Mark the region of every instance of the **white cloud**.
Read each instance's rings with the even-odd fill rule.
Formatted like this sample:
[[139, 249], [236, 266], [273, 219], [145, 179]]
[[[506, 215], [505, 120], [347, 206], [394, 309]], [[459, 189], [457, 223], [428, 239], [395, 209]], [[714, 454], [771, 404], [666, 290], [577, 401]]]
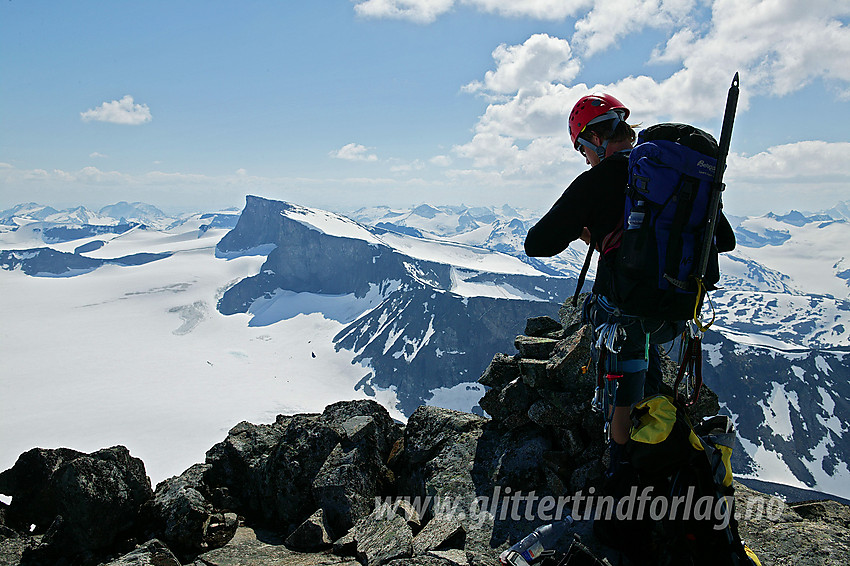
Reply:
[[495, 71], [486, 71], [483, 82], [474, 82], [465, 86], [464, 90], [471, 92], [480, 91], [499, 94], [511, 94], [527, 89], [533, 89], [538, 83], [567, 82], [575, 78], [580, 68], [578, 61], [573, 58], [570, 46], [567, 41], [544, 34], [534, 34], [521, 45], [509, 46], [503, 43], [493, 51], [492, 56], [497, 65]]
[[550, 137], [536, 138], [522, 148], [512, 137], [489, 133], [478, 133], [469, 143], [455, 147], [454, 151], [459, 157], [471, 159], [474, 167], [495, 170], [503, 180], [512, 179], [526, 179], [537, 183], [556, 184], [564, 182], [565, 166], [579, 164], [578, 154], [572, 151], [566, 151], [561, 140]]
[[606, 0], [602, 2], [591, 0], [356, 0], [355, 11], [360, 17], [400, 19], [428, 25], [452, 10], [456, 6], [468, 6], [483, 12], [514, 18], [529, 18], [557, 22], [576, 17], [574, 43], [580, 46], [582, 51], [590, 54], [608, 47], [627, 34], [649, 27], [661, 28], [684, 21], [693, 10], [697, 0]]
[[393, 172], [401, 172], [401, 173], [417, 171], [421, 170], [425, 168], [425, 164], [421, 160], [417, 159], [410, 162], [401, 162], [394, 165], [390, 166], [390, 171]]
[[845, 90], [850, 79], [850, 29], [839, 19], [850, 15], [850, 3], [822, 0], [806, 3], [795, 0], [716, 0], [713, 6], [712, 26], [703, 36], [686, 27], [674, 35], [663, 50], [655, 54], [658, 61], [682, 62], [684, 68], [696, 73], [709, 69], [714, 62], [725, 61], [740, 69], [747, 78], [751, 94], [782, 96], [798, 90], [817, 77], [842, 83]]
[[108, 156], [104, 154], [102, 154], [98, 152], [94, 152], [90, 154], [89, 157], [94, 158], [107, 158]]
[[603, 2], [597, 2], [589, 12], [575, 24], [576, 33], [572, 37], [573, 44], [581, 47], [581, 51], [588, 55], [601, 51], [615, 44], [620, 38], [648, 27], [657, 28], [669, 28], [689, 21], [688, 17], [694, 9], [696, 0], [607, 0]]
[[488, 13], [493, 13], [508, 17], [527, 17], [551, 21], [560, 21], [594, 5], [594, 0], [356, 0], [355, 9], [357, 14], [365, 17], [380, 18], [402, 19], [424, 24], [432, 23], [439, 17], [449, 12], [457, 5], [466, 5]]
[[[577, 52], [589, 56], [609, 48], [622, 38], [647, 28], [659, 29], [671, 35], [666, 47], [657, 50], [652, 60], [660, 62], [681, 62], [686, 76], [674, 76], [655, 86], [656, 94], [665, 95], [680, 94], [683, 98], [697, 96], [697, 101], [704, 102], [724, 90], [716, 84], [718, 77], [727, 77], [739, 69], [751, 79], [752, 94], [770, 93], [781, 96], [797, 90], [812, 80], [819, 77], [836, 81], [839, 97], [850, 99], [850, 64], [850, 30], [841, 19], [850, 15], [850, 3], [833, 0], [708, 0], [607, 0], [603, 2], [588, 0], [355, 0], [355, 12], [366, 17], [405, 19], [421, 23], [430, 23], [460, 5], [508, 17], [523, 17], [555, 21], [577, 17], [570, 43]], [[707, 5], [711, 20], [708, 25], [698, 23], [695, 18]], [[493, 92], [501, 92], [498, 77], [494, 77], [493, 85], [484, 85]], [[476, 82], [466, 86], [478, 91], [481, 83]], [[502, 70], [503, 75], [511, 75], [507, 64]]]
[[355, 6], [355, 10], [358, 15], [365, 17], [403, 19], [425, 24], [433, 22], [441, 15], [451, 10], [454, 4], [454, 0], [367, 0], [358, 2]]
[[847, 188], [850, 183], [850, 171], [845, 167], [850, 160], [850, 142], [829, 143], [822, 141], [802, 141], [773, 147], [753, 155], [729, 154], [728, 169], [723, 181], [728, 185], [723, 197], [725, 210], [738, 215], [762, 214], [768, 210], [779, 213], [794, 209], [813, 211], [824, 210], [847, 198]]
[[377, 155], [368, 152], [374, 148], [369, 148], [360, 144], [350, 143], [337, 150], [331, 152], [330, 155], [335, 158], [351, 161], [377, 161]]
[[90, 109], [80, 114], [83, 121], [98, 121], [126, 125], [138, 125], [152, 121], [152, 116], [149, 107], [145, 104], [135, 104], [132, 96], [126, 95], [120, 100], [105, 102], [93, 109]]
[[850, 172], [846, 165], [850, 160], [850, 143], [846, 142], [830, 143], [822, 141], [802, 141], [794, 143], [770, 147], [766, 151], [750, 156], [730, 154], [728, 164], [731, 179], [749, 181], [781, 180], [787, 183], [804, 183], [813, 181], [826, 180], [850, 182]]
[[575, 15], [579, 11], [598, 4], [593, 0], [461, 0], [461, 3], [471, 5], [484, 11], [510, 17], [527, 17], [552, 21], [560, 21]]
[[447, 167], [452, 164], [452, 160], [450, 156], [446, 155], [438, 155], [433, 157], [428, 161], [432, 164], [441, 167]]

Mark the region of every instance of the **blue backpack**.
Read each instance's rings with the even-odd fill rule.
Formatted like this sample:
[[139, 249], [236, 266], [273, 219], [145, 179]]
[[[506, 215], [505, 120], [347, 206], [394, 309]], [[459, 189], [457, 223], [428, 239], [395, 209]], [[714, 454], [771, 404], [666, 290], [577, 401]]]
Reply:
[[[718, 144], [710, 134], [689, 125], [664, 123], [650, 127], [640, 132], [638, 142], [629, 157], [629, 183], [626, 193], [621, 245], [609, 264], [612, 275], [613, 300], [624, 313], [661, 320], [690, 320], [701, 305], [703, 291], [692, 276], [696, 273], [704, 238], [718, 153]], [[712, 245], [709, 251], [708, 266], [703, 282], [706, 291], [712, 289], [719, 279], [716, 247]]]

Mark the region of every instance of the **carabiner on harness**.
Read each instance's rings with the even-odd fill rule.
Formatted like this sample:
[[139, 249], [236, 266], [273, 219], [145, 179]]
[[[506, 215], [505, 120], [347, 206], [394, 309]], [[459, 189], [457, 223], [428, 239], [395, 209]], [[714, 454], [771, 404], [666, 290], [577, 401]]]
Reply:
[[[616, 405], [618, 381], [622, 376], [619, 366], [617, 355], [621, 349], [620, 340], [625, 338], [625, 331], [618, 322], [605, 322], [594, 329], [595, 340], [594, 347], [599, 354], [599, 360], [597, 364], [597, 384], [592, 402], [592, 407], [594, 411], [602, 413], [605, 422], [604, 433], [606, 440], [610, 438], [610, 425], [613, 414], [613, 409]], [[603, 363], [603, 354], [606, 362]]]
[[620, 351], [620, 347], [618, 344], [621, 338], [625, 338], [625, 331], [619, 323], [615, 322], [607, 322], [598, 326], [593, 333], [597, 336], [595, 344], [598, 351], [606, 351], [612, 354], [618, 354]]

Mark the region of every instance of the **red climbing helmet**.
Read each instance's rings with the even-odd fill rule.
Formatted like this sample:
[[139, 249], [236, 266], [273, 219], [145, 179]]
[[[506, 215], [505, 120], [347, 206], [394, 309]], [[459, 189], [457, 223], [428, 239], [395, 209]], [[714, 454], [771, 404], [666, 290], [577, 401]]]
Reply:
[[582, 97], [574, 106], [569, 117], [569, 134], [575, 149], [579, 149], [578, 138], [587, 125], [604, 120], [617, 118], [621, 120], [626, 120], [630, 112], [618, 99], [608, 94], [593, 94]]

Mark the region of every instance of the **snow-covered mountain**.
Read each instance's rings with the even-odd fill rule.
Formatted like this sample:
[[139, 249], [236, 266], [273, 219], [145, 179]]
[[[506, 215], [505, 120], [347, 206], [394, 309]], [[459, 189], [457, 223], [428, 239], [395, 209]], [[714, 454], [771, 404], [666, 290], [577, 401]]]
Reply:
[[222, 258], [259, 253], [268, 256], [259, 273], [227, 289], [218, 305], [223, 314], [251, 313], [251, 325], [268, 325], [292, 317], [309, 305], [346, 325], [334, 338], [335, 347], [355, 352], [355, 361], [364, 365], [364, 377], [358, 385], [366, 390], [393, 388], [406, 415], [439, 391], [440, 396], [460, 395], [467, 410], [474, 406], [484, 390], [475, 382], [496, 351], [509, 347], [518, 329], [522, 329], [527, 318], [543, 314], [553, 315], [575, 285], [573, 279], [550, 277], [510, 256], [445, 240], [427, 239], [365, 226], [336, 214], [250, 196], [237, 226], [218, 243], [217, 252]]
[[[551, 314], [570, 293], [587, 248], [579, 242], [555, 258], [535, 259], [524, 256], [522, 242], [540, 213], [503, 207], [419, 206], [407, 211], [378, 206], [341, 215], [250, 196], [243, 212], [225, 211], [176, 219], [158, 217], [140, 203], [102, 208], [99, 223], [86, 224], [83, 217], [29, 203], [1, 213], [0, 254], [3, 311], [16, 329], [0, 343], [7, 368], [0, 418], [4, 439], [0, 465], [60, 430], [72, 435], [74, 448], [94, 449], [108, 444], [98, 439], [110, 418], [127, 418], [144, 450], [157, 451], [161, 438], [139, 423], [159, 422], [180, 432], [172, 450], [202, 449], [239, 419], [268, 420], [277, 412], [317, 410], [334, 400], [375, 395], [401, 418], [422, 402], [471, 411], [484, 391], [475, 381], [495, 352], [509, 352], [527, 317]], [[705, 338], [705, 378], [737, 422], [740, 444], [734, 459], [737, 474], [850, 496], [848, 420], [850, 413], [850, 246], [846, 202], [826, 212], [732, 218], [740, 246], [721, 258], [722, 288], [711, 294], [717, 319]], [[173, 461], [150, 455], [155, 470], [179, 473], [181, 462], [199, 461], [196, 453], [182, 460], [172, 451]], [[54, 425], [33, 420], [33, 406], [42, 407], [42, 415], [62, 415]], [[87, 418], [65, 414], [68, 400]], [[127, 207], [148, 212], [134, 216]]]
[[22, 203], [15, 206], [10, 209], [0, 212], [0, 225], [6, 225], [13, 226], [17, 224], [16, 219], [20, 218], [26, 221], [44, 220], [50, 216], [59, 213], [56, 209], [30, 202], [31, 203]]

